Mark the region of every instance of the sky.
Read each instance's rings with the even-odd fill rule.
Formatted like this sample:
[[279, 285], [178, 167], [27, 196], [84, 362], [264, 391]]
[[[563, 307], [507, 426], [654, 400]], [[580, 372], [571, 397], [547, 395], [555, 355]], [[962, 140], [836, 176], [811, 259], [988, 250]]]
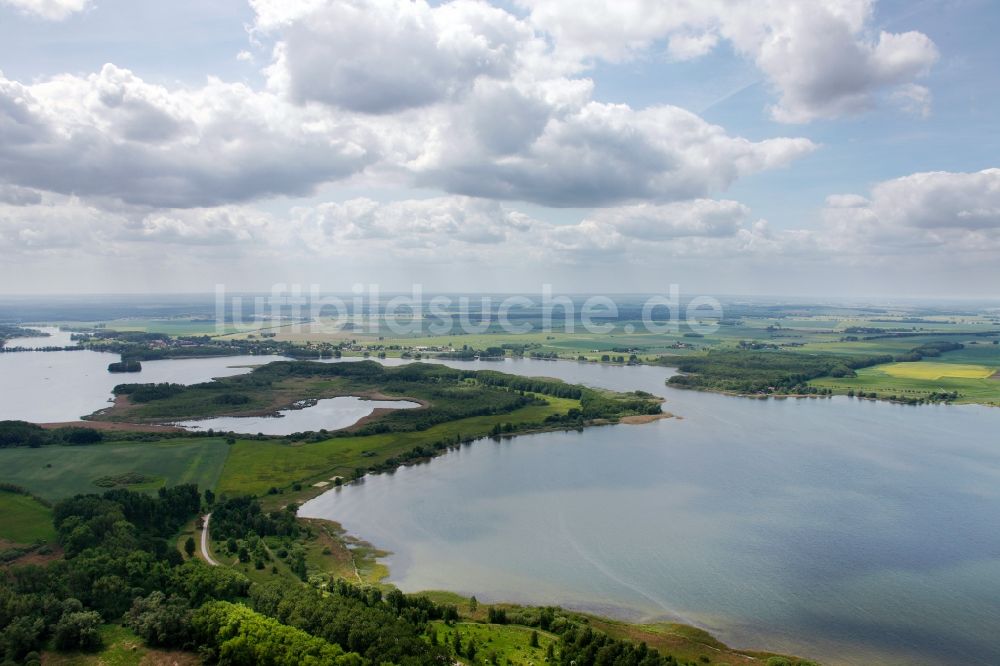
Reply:
[[391, 290], [533, 292], [549, 283], [556, 292], [665, 292], [674, 283], [685, 293], [810, 296], [1000, 297], [1000, 4], [992, 0], [535, 0], [427, 2], [423, 0], [174, 0], [0, 0], [0, 293], [211, 292], [220, 284], [233, 291], [268, 291], [276, 284], [318, 285], [323, 291], [347, 291], [357, 283]]

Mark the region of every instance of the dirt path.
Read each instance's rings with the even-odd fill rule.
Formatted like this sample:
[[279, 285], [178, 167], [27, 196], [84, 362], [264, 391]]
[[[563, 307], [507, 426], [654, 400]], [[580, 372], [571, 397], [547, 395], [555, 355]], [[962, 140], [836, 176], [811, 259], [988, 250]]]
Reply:
[[211, 517], [211, 513], [204, 515], [203, 526], [201, 533], [201, 553], [204, 560], [211, 566], [217, 566], [220, 564], [215, 560], [213, 559], [209, 552], [208, 544], [209, 528], [209, 522]]

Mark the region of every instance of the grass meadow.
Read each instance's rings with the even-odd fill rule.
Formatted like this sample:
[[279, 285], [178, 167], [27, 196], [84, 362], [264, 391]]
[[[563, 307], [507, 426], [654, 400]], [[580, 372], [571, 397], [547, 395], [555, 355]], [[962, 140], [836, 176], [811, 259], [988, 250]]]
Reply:
[[153, 480], [133, 489], [153, 491], [160, 487], [186, 483], [196, 483], [200, 489], [215, 488], [230, 448], [222, 438], [167, 439], [159, 442], [135, 442], [109, 443], [86, 446], [47, 446], [36, 448], [0, 448], [0, 481], [18, 484], [34, 494], [52, 501], [83, 493], [98, 493], [108, 489], [94, 484], [97, 479], [137, 473]]
[[0, 491], [0, 539], [19, 544], [30, 545], [40, 541], [53, 542], [56, 537], [52, 521], [52, 510], [31, 496], [4, 491]]

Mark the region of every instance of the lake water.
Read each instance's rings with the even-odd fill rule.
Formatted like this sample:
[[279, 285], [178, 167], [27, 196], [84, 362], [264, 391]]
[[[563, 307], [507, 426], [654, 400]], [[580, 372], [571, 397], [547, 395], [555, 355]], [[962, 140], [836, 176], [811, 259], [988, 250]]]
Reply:
[[705, 627], [730, 644], [798, 653], [836, 664], [1000, 664], [1000, 410], [968, 406], [902, 406], [843, 398], [759, 401], [668, 389], [663, 383], [670, 369], [520, 360], [501, 363], [447, 362], [454, 367], [484, 367], [530, 375], [544, 375], [620, 390], [643, 389], [667, 397], [666, 409], [684, 417], [638, 426], [623, 425], [478, 442], [430, 462], [329, 492], [303, 506], [301, 515], [334, 518], [352, 532], [390, 550], [391, 580], [405, 590], [451, 589], [483, 599], [560, 604], [638, 619], [676, 619]]
[[25, 337], [11, 338], [4, 343], [3, 347], [16, 347], [34, 349], [49, 347], [57, 347], [76, 346], [77, 342], [71, 339], [72, 335], [72, 331], [64, 331], [57, 327], [48, 327], [40, 326], [38, 327], [28, 327], [48, 334], [47, 336], [33, 337]]
[[[111, 373], [106, 370], [109, 364], [119, 360], [118, 354], [84, 351], [0, 353], [0, 420], [15, 419], [44, 423], [71, 421], [108, 406], [113, 387], [121, 383], [154, 383], [167, 382], [189, 384], [207, 381], [213, 378], [250, 372], [251, 367], [284, 358], [276, 356], [240, 356], [148, 361], [142, 361], [142, 370], [137, 373]], [[52, 343], [53, 338], [24, 338], [40, 346]]]
[[280, 416], [223, 417], [185, 421], [175, 424], [185, 428], [205, 430], [210, 428], [216, 431], [284, 436], [298, 432], [317, 431], [322, 429], [333, 430], [350, 426], [373, 413], [376, 408], [385, 409], [406, 409], [420, 407], [418, 403], [402, 400], [372, 400], [351, 396], [344, 396], [318, 400], [315, 404], [301, 408], [279, 411]]
[[[619, 390], [643, 389], [667, 397], [666, 409], [684, 417], [638, 426], [613, 426], [479, 442], [431, 461], [326, 493], [303, 507], [303, 514], [337, 519], [353, 533], [391, 550], [392, 580], [405, 590], [448, 588], [489, 600], [555, 603], [638, 619], [675, 618], [707, 628], [732, 645], [794, 652], [836, 664], [999, 664], [1000, 655], [1000, 410], [968, 406], [902, 406], [846, 399], [759, 401], [669, 389], [663, 385], [670, 369], [519, 360], [502, 362], [445, 362], [452, 367], [495, 369], [527, 375], [548, 376]], [[0, 419], [71, 420], [105, 406], [115, 384], [128, 381], [192, 383], [241, 372], [274, 358], [256, 356], [143, 362], [143, 372], [118, 376], [105, 369], [117, 356], [83, 351], [0, 354]]]

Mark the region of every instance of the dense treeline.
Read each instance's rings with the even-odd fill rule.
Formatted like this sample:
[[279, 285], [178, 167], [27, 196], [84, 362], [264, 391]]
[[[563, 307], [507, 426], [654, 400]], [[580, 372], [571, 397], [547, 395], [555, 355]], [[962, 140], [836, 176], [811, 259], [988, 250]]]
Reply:
[[467, 346], [462, 349], [438, 354], [438, 358], [463, 360], [484, 359], [503, 359], [506, 355], [506, 346], [502, 347], [488, 347], [485, 349], [475, 349]]
[[896, 362], [912, 362], [919, 361], [926, 357], [939, 357], [943, 353], [963, 349], [964, 345], [960, 343], [945, 341], [932, 341], [911, 349], [910, 351], [903, 355], [895, 357]]
[[866, 356], [862, 357], [775, 351], [766, 352], [746, 351], [712, 350], [707, 355], [687, 357], [674, 362], [679, 370], [686, 374], [671, 376], [667, 383], [677, 387], [703, 389], [741, 393], [784, 393], [805, 392], [809, 381], [823, 376], [840, 377], [855, 377], [854, 370], [894, 361], [889, 355]]
[[299, 525], [295, 519], [296, 505], [290, 505], [287, 509], [268, 513], [262, 510], [259, 502], [250, 497], [236, 497], [219, 502], [212, 508], [212, 532], [216, 539], [241, 539], [250, 532], [260, 536], [287, 536], [296, 537], [299, 533]]
[[[742, 393], [828, 393], [830, 389], [821, 389], [807, 385], [810, 380], [822, 377], [844, 378], [856, 376], [855, 370], [891, 362], [916, 362], [928, 357], [938, 357], [947, 352], [963, 349], [963, 343], [944, 340], [926, 342], [900, 355], [853, 356], [829, 354], [812, 354], [782, 351], [712, 350], [705, 356], [698, 356], [668, 361], [685, 374], [672, 377], [667, 381], [672, 386]], [[932, 398], [917, 398], [893, 395], [890, 399], [915, 404], [927, 401], [949, 401], [948, 395], [936, 395]], [[867, 397], [863, 392], [858, 397]]]
[[181, 358], [241, 355], [282, 355], [294, 358], [329, 358], [340, 354], [339, 350], [328, 343], [305, 346], [288, 342], [280, 342], [269, 339], [273, 334], [261, 333], [266, 340], [249, 339], [225, 340], [205, 335], [172, 337], [162, 333], [104, 330], [95, 329], [78, 337], [84, 348], [120, 354], [125, 357], [142, 361]]
[[0, 421], [0, 448], [15, 447], [35, 447], [60, 444], [65, 445], [84, 445], [97, 443], [103, 441], [104, 437], [102, 432], [87, 427], [67, 427], [52, 429], [46, 429], [36, 424], [23, 421], [9, 421]]
[[0, 324], [0, 347], [2, 347], [5, 341], [12, 338], [25, 337], [49, 337], [48, 333], [35, 329], [22, 327], [17, 325], [5, 324]]
[[123, 360], [109, 364], [108, 371], [112, 373], [127, 373], [140, 372], [142, 369], [141, 363], [137, 360], [133, 359], [124, 360]]
[[448, 661], [446, 649], [432, 646], [422, 639], [428, 621], [439, 619], [453, 619], [458, 616], [454, 608], [437, 605], [423, 597], [412, 597], [393, 590], [386, 595], [376, 588], [363, 588], [339, 579], [331, 585], [326, 593], [310, 587], [291, 587], [277, 583], [254, 587], [250, 594], [250, 601], [255, 610], [362, 656], [367, 664], [391, 663], [406, 666], [431, 665]]
[[192, 632], [207, 661], [237, 666], [255, 666], [262, 664], [277, 666], [361, 666], [362, 660], [357, 654], [346, 654], [339, 646], [255, 612], [246, 606], [222, 601], [216, 601], [204, 605], [191, 615]]
[[638, 645], [610, 638], [604, 634], [593, 631], [589, 626], [579, 630], [571, 628], [560, 637], [559, 646], [559, 663], [565, 666], [671, 666], [678, 663], [672, 655], [661, 655], [657, 650], [649, 648], [643, 643]]
[[156, 400], [160, 400], [174, 396], [184, 392], [188, 388], [182, 384], [164, 383], [152, 383], [142, 384], [134, 383], [132, 384], [119, 384], [114, 387], [113, 392], [116, 395], [126, 395], [133, 403], [146, 403]]

